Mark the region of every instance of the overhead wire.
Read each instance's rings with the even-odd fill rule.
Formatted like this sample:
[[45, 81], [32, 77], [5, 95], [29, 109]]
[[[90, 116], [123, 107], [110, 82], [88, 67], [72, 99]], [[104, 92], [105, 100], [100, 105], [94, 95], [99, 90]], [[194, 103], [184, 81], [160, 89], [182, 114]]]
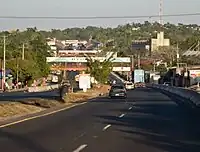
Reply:
[[[0, 19], [36, 19], [53, 20], [87, 20], [104, 19], [134, 19], [151, 18], [156, 18], [161, 17], [158, 15], [138, 15], [134, 16], [0, 16]], [[182, 14], [163, 14], [162, 17], [177, 17], [194, 16], [200, 16], [200, 13], [184, 13]]]

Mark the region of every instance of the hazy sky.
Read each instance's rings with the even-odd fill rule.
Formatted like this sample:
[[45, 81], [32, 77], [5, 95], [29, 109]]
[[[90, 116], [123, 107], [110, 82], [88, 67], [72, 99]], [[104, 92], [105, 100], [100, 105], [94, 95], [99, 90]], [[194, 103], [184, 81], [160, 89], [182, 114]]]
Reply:
[[[0, 16], [121, 16], [125, 15], [128, 16], [153, 15], [157, 15], [159, 10], [159, 0], [0, 0]], [[17, 28], [22, 29], [35, 26], [39, 29], [44, 29], [46, 30], [54, 28], [60, 28], [75, 27], [73, 26], [79, 27], [91, 25], [94, 26], [116, 26], [122, 24], [133, 22], [139, 22], [150, 19], [109, 19], [87, 20], [36, 20], [14, 19], [0, 19], [0, 30], [4, 30], [17, 29]], [[164, 14], [190, 13], [195, 13], [200, 12], [200, 0], [164, 0]], [[189, 16], [185, 17], [176, 17], [164, 18], [165, 22], [180, 23], [195, 23], [200, 24], [200, 16]], [[150, 20], [151, 21], [157, 20], [159, 19], [155, 18]]]

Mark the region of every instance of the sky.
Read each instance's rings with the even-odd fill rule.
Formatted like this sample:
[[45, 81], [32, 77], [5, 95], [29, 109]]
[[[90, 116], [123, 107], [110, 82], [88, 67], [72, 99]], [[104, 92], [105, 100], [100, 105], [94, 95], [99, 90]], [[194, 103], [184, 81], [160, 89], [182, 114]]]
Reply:
[[[159, 0], [0, 0], [0, 16], [57, 16], [61, 17], [82, 16], [135, 16], [158, 15], [159, 9]], [[137, 22], [142, 22], [145, 20], [149, 20], [149, 22], [158, 21], [158, 18], [148, 18], [144, 19], [108, 19], [86, 20], [52, 20], [36, 19], [32, 20], [22, 19], [0, 19], [0, 30], [7, 30], [24, 29], [32, 27], [36, 27], [41, 30], [60, 29], [75, 27], [95, 26], [108, 27], [113, 27], [124, 24], [128, 23]], [[200, 0], [164, 0], [163, 9], [163, 14], [195, 13], [200, 13]], [[172, 17], [164, 18], [164, 22], [176, 23], [195, 24], [200, 24], [199, 16], [187, 16], [183, 17]]]

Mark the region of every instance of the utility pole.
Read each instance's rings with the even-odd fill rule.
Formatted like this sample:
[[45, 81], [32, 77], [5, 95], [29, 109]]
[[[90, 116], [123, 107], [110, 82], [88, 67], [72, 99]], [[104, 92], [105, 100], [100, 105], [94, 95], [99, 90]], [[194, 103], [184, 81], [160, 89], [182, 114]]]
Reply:
[[22, 60], [24, 60], [24, 59], [25, 54], [24, 56], [25, 52], [24, 49], [25, 51], [25, 46], [23, 42], [22, 49]]
[[2, 91], [4, 89], [3, 86], [3, 59], [1, 57], [1, 74], [2, 76], [1, 87]]
[[131, 71], [135, 70], [134, 69], [134, 55], [131, 55]]
[[[132, 76], [134, 69], [134, 55], [129, 55], [130, 58], [131, 56], [131, 76]], [[127, 81], [128, 79], [128, 73], [127, 75]], [[131, 79], [132, 79], [132, 78], [131, 77]]]
[[18, 88], [19, 76], [19, 67], [18, 58], [16, 59], [17, 61], [17, 90]]
[[64, 65], [65, 63], [65, 68], [63, 74], [63, 79], [67, 79], [67, 72], [66, 67], [67, 69], [67, 63], [65, 61]]
[[176, 49], [177, 53], [176, 57], [177, 59], [177, 65], [180, 65], [178, 64], [179, 62], [179, 46], [177, 42], [177, 48]]
[[140, 64], [141, 59], [140, 52], [139, 50], [138, 57], [138, 69], [142, 68], [140, 66]]
[[25, 58], [25, 49], [29, 47], [25, 47], [26, 43], [23, 43], [22, 46], [18, 47], [21, 49], [22, 49], [21, 54], [21, 59], [24, 60]]
[[4, 43], [3, 56], [3, 73], [2, 86], [4, 87], [2, 87], [4, 91], [5, 87], [4, 83], [5, 85], [6, 76], [6, 36], [4, 35], [3, 37], [4, 41], [3, 39]]

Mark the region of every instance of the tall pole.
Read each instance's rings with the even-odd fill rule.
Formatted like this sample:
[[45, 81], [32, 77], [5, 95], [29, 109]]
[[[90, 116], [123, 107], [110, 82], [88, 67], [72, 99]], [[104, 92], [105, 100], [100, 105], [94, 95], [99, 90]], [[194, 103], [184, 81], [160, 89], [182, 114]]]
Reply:
[[177, 49], [176, 47], [177, 53], [176, 57], [177, 59], [177, 65], [179, 65], [179, 47], [177, 42]]
[[3, 90], [4, 89], [3, 76], [3, 59], [1, 59], [1, 73], [2, 77], [1, 82], [1, 89]]
[[67, 62], [63, 63], [65, 64], [65, 67], [63, 75], [63, 79], [66, 79], [67, 75], [67, 71], [66, 70], [67, 66]]
[[19, 69], [18, 71], [19, 67], [18, 58], [17, 59], [17, 87], [18, 89], [19, 76]]
[[162, 20], [163, 14], [163, 0], [160, 0], [159, 7], [159, 23], [162, 27], [163, 23], [163, 18]]
[[140, 67], [140, 63], [141, 57], [140, 56], [140, 52], [139, 50], [138, 57], [138, 69], [142, 68]]
[[25, 52], [24, 49], [25, 51], [25, 46], [23, 42], [22, 51], [22, 60], [24, 60], [24, 59], [25, 54], [24, 56]]
[[6, 36], [3, 36], [4, 40], [4, 46], [3, 57], [3, 89], [6, 89], [4, 87], [5, 87], [4, 83], [5, 85], [6, 75]]
[[135, 56], [131, 55], [131, 71], [135, 70], [134, 69], [134, 57]]

